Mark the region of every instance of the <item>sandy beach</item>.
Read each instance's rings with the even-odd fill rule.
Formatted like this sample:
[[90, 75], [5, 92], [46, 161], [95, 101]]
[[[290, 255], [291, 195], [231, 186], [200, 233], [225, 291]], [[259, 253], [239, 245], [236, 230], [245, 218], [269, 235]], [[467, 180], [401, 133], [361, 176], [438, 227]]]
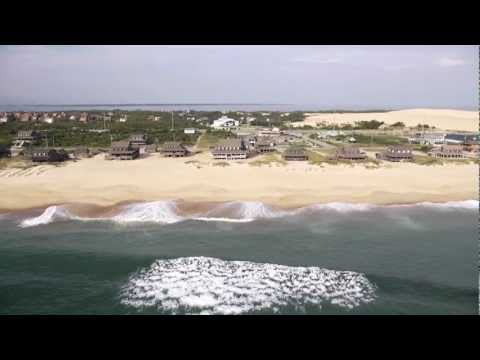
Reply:
[[387, 163], [378, 168], [369, 169], [362, 165], [313, 165], [303, 162], [257, 166], [247, 163], [253, 160], [230, 162], [228, 166], [221, 166], [213, 161], [207, 152], [190, 157], [171, 159], [155, 154], [147, 158], [133, 161], [106, 161], [101, 153], [93, 158], [67, 163], [61, 166], [41, 165], [26, 169], [8, 169], [0, 171], [0, 185], [1, 189], [0, 210], [17, 210], [56, 204], [91, 204], [103, 207], [110, 207], [121, 202], [165, 200], [172, 199], [195, 203], [231, 201], [261, 201], [267, 204], [280, 207], [298, 207], [316, 203], [339, 202], [385, 204], [398, 204], [428, 201], [439, 202], [478, 199], [478, 164], [450, 164], [427, 166], [405, 163]]
[[382, 121], [388, 125], [398, 122], [403, 122], [407, 127], [416, 126], [419, 124], [427, 124], [435, 127], [440, 130], [473, 131], [478, 131], [479, 127], [479, 117], [478, 112], [474, 111], [455, 110], [447, 109], [410, 109], [404, 110], [376, 113], [307, 113], [304, 121], [300, 122], [292, 123], [293, 126], [298, 127], [304, 125], [309, 125], [314, 126], [318, 123], [325, 122], [329, 124], [342, 124], [349, 123], [353, 125], [356, 121], [368, 121], [373, 120]]

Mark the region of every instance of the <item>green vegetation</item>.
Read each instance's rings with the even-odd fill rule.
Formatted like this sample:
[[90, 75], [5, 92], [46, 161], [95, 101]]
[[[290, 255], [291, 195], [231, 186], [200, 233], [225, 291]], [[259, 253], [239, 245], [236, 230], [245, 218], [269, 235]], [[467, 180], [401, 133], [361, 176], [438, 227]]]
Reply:
[[384, 123], [383, 121], [371, 120], [369, 121], [361, 121], [355, 122], [355, 129], [377, 129]]
[[232, 133], [228, 131], [222, 130], [215, 130], [207, 129], [204, 134], [202, 134], [197, 143], [197, 148], [205, 150], [212, 146], [213, 146], [218, 143], [221, 139], [232, 138], [237, 137]]
[[354, 135], [337, 136], [336, 139], [338, 141], [346, 141], [352, 136], [356, 139], [356, 143], [364, 145], [397, 145], [409, 143], [407, 139], [399, 136], [389, 135], [374, 135], [356, 134], [352, 134]]
[[397, 128], [404, 128], [405, 126], [406, 125], [402, 122], [397, 122], [395, 123], [390, 126]]
[[433, 146], [429, 145], [423, 145], [415, 147], [415, 150], [422, 151], [420, 152], [428, 153], [431, 149], [432, 151]]
[[283, 160], [279, 154], [277, 153], [270, 153], [268, 154], [262, 155], [257, 159], [253, 161], [249, 162], [249, 165], [254, 166], [261, 166], [266, 165], [270, 166], [274, 164], [283, 166], [287, 164], [287, 161]]
[[[36, 130], [41, 132], [45, 138], [42, 145], [46, 145], [47, 138], [49, 146], [66, 147], [72, 147], [82, 145], [90, 147], [109, 147], [111, 141], [127, 139], [129, 135], [136, 133], [142, 133], [147, 135], [147, 143], [152, 143], [176, 140], [189, 144], [194, 144], [199, 134], [184, 134], [183, 130], [189, 127], [202, 128], [204, 125], [196, 123], [192, 120], [187, 120], [185, 116], [180, 116], [180, 113], [174, 113], [174, 120], [175, 130], [171, 131], [171, 113], [158, 113], [139, 111], [128, 112], [128, 117], [127, 122], [108, 121], [104, 122], [100, 120], [92, 121], [85, 124], [77, 121], [61, 120], [57, 120], [52, 124], [40, 123], [42, 122], [26, 123], [13, 121], [0, 125], [0, 143], [5, 144], [11, 144], [19, 130]], [[147, 120], [148, 116], [153, 115], [160, 116], [161, 120], [155, 121]], [[105, 132], [94, 132], [100, 130], [104, 130], [104, 126], [109, 131]]]
[[415, 156], [413, 161], [415, 164], [431, 166], [429, 165], [443, 165], [443, 161], [439, 159], [433, 157], [427, 156]]

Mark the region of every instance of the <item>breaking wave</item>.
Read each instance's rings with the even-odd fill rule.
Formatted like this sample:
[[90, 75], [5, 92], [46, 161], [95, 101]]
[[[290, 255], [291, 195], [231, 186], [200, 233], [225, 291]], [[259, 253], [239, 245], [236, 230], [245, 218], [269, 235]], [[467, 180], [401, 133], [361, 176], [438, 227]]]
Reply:
[[153, 222], [167, 224], [175, 223], [184, 220], [185, 218], [177, 214], [177, 207], [175, 201], [157, 201], [153, 202], [139, 203], [125, 206], [121, 213], [111, 218], [111, 220], [119, 223], [142, 222]]
[[206, 257], [187, 257], [168, 260], [157, 260], [147, 269], [142, 270], [131, 276], [128, 282], [122, 289], [120, 295], [122, 304], [136, 308], [155, 307], [159, 310], [170, 313], [207, 314], [241, 314], [259, 311], [270, 311], [277, 312], [285, 308], [293, 308], [297, 311], [310, 307], [321, 309], [323, 304], [327, 304], [349, 309], [374, 301], [376, 286], [367, 279], [364, 274], [354, 272], [329, 270], [316, 267], [299, 267], [243, 261], [227, 261]]
[[334, 202], [322, 204], [316, 204], [292, 210], [275, 209], [261, 202], [251, 201], [240, 201], [221, 204], [206, 212], [188, 216], [184, 216], [179, 213], [175, 200], [137, 203], [123, 206], [118, 214], [112, 217], [94, 218], [82, 217], [72, 214], [63, 206], [50, 206], [39, 216], [23, 220], [20, 224], [21, 228], [47, 224], [61, 220], [74, 220], [89, 221], [96, 220], [111, 221], [122, 224], [147, 222], [163, 224], [171, 224], [187, 220], [245, 223], [261, 219], [271, 219], [308, 213], [314, 213], [324, 211], [332, 211], [338, 213], [363, 212], [379, 209], [427, 207], [432, 209], [447, 210], [474, 210], [479, 208], [479, 200], [473, 200], [439, 203], [426, 202], [402, 205], [385, 205], [361, 204]]
[[77, 217], [73, 215], [66, 209], [62, 206], [50, 206], [44, 210], [42, 214], [36, 217], [30, 218], [24, 220], [20, 223], [20, 227], [30, 227], [40, 225], [48, 224], [54, 221], [60, 220], [71, 219], [77, 219]]

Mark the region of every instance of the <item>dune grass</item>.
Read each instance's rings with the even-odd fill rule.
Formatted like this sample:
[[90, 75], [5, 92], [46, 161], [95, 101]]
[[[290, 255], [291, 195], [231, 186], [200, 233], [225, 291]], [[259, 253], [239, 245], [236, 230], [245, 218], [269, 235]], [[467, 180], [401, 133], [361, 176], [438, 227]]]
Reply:
[[287, 164], [287, 163], [288, 162], [281, 158], [280, 154], [276, 153], [271, 153], [263, 155], [262, 155], [255, 160], [250, 162], [249, 161], [249, 165], [254, 166], [261, 166], [266, 165], [270, 166], [273, 165], [277, 165], [283, 166]]

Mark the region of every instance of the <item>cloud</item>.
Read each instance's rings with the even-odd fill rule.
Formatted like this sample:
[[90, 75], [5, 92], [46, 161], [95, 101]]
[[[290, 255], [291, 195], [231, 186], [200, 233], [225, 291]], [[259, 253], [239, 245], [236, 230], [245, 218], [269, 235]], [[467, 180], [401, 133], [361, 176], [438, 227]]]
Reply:
[[467, 63], [465, 60], [456, 58], [443, 57], [439, 59], [437, 63], [439, 66], [446, 67], [452, 67], [466, 65]]
[[292, 61], [295, 62], [309, 63], [328, 64], [336, 64], [341, 63], [343, 59], [339, 57], [327, 57], [309, 56], [305, 56], [303, 57], [298, 57], [293, 59]]

